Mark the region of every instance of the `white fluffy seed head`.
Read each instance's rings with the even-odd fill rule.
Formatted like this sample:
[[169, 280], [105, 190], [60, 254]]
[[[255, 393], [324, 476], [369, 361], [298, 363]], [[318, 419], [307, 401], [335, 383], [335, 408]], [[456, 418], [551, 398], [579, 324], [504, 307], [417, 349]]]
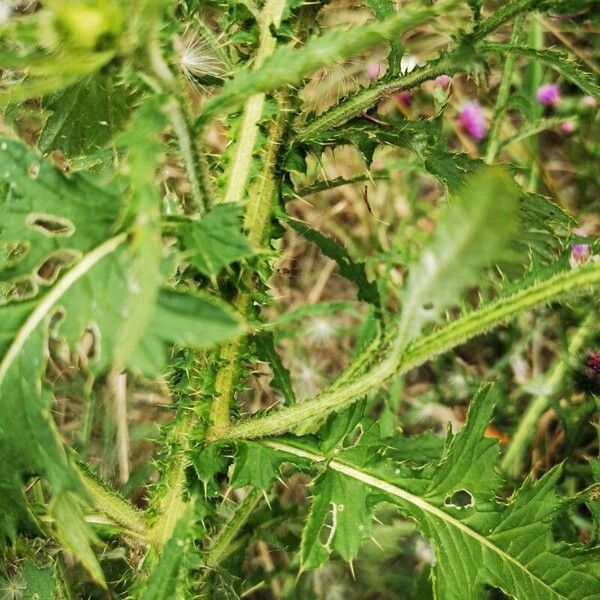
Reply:
[[196, 84], [198, 79], [206, 76], [221, 77], [225, 76], [225, 69], [222, 62], [208, 42], [197, 34], [188, 32], [182, 37], [176, 39], [174, 44], [177, 56], [177, 63], [181, 71], [187, 79]]

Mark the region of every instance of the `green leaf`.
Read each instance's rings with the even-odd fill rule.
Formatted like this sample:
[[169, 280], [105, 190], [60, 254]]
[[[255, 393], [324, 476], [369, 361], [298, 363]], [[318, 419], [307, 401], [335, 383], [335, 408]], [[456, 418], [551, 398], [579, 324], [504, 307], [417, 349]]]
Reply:
[[499, 450], [497, 441], [483, 437], [499, 394], [492, 388], [486, 387], [473, 400], [465, 427], [458, 435], [449, 438], [444, 455], [438, 463], [415, 468], [400, 462], [394, 452], [378, 438], [376, 426], [370, 428], [354, 446], [328, 455], [320, 452], [310, 440], [276, 440], [263, 442], [267, 447], [309, 460], [326, 469], [315, 482], [313, 505], [303, 536], [301, 555], [303, 568], [317, 567], [334, 550], [347, 560], [352, 560], [371, 525], [374, 506], [381, 501], [396, 504], [403, 515], [415, 521], [417, 528], [432, 544], [435, 560], [433, 571], [434, 597], [452, 600], [482, 600], [487, 597], [486, 586], [499, 589], [511, 597], [538, 600], [556, 599], [579, 600], [593, 598], [600, 593], [600, 565], [598, 549], [567, 544], [553, 539], [553, 523], [568, 503], [559, 501], [554, 491], [561, 470], [555, 469], [537, 482], [528, 479], [505, 503], [497, 499], [503, 483], [495, 468]]
[[171, 537], [164, 546], [159, 560], [152, 570], [145, 587], [139, 596], [140, 600], [169, 600], [178, 596], [178, 589], [181, 580], [186, 571], [186, 561], [190, 552], [196, 518], [194, 510], [194, 504], [190, 503], [184, 513], [178, 521]]
[[441, 137], [441, 121], [437, 120], [427, 121], [415, 121], [404, 119], [399, 119], [391, 121], [384, 121], [380, 119], [378, 124], [360, 118], [356, 118], [336, 129], [319, 131], [308, 140], [311, 144], [336, 145], [351, 143], [358, 149], [367, 164], [370, 164], [374, 150], [379, 145], [384, 145], [410, 149], [422, 156], [438, 146], [437, 140]]
[[241, 442], [237, 444], [237, 451], [235, 459], [235, 468], [231, 480], [231, 486], [239, 488], [250, 485], [258, 489], [267, 490], [272, 482], [276, 479], [281, 477], [280, 469], [283, 463], [290, 462], [290, 458], [288, 454], [268, 448], [257, 442]]
[[344, 560], [349, 561], [355, 558], [363, 538], [369, 535], [372, 525], [372, 511], [373, 505], [370, 488], [362, 482], [328, 469], [316, 480], [312, 491], [313, 499], [311, 509], [304, 527], [301, 548], [301, 562], [303, 570], [313, 569], [321, 565], [327, 558], [332, 550], [337, 551]]
[[486, 42], [481, 44], [481, 48], [485, 51], [493, 52], [504, 56], [508, 55], [521, 56], [529, 58], [537, 63], [543, 64], [553, 69], [584, 92], [592, 96], [598, 101], [600, 101], [600, 87], [597, 76], [588, 72], [578, 63], [568, 55], [558, 51], [546, 49], [540, 50], [518, 45]]
[[[18, 142], [0, 138], [0, 172], [8, 183], [6, 197], [0, 205], [0, 242], [3, 248], [19, 248], [15, 256], [5, 253], [0, 264], [0, 281], [5, 281], [0, 309], [0, 410], [12, 418], [0, 427], [0, 476], [2, 488], [0, 524], [3, 534], [14, 535], [17, 526], [33, 524], [22, 490], [25, 478], [35, 474], [46, 478], [53, 494], [50, 509], [58, 535], [81, 559], [96, 579], [102, 580], [85, 539], [94, 540], [88, 527], [76, 518], [82, 515], [73, 492], [84, 493], [77, 475], [69, 466], [50, 414], [52, 396], [42, 381], [46, 368], [49, 338], [70, 348], [94, 372], [101, 373], [115, 362], [120, 370], [130, 365], [153, 377], [161, 372], [165, 342], [204, 345], [230, 338], [243, 330], [240, 320], [225, 307], [208, 297], [188, 296], [168, 290], [159, 293], [162, 240], [159, 227], [160, 205], [154, 186], [156, 135], [162, 123], [152, 106], [142, 107], [135, 139], [144, 143], [125, 157], [130, 170], [125, 186], [116, 186], [93, 174], [78, 172], [69, 178]], [[120, 232], [123, 187], [129, 194], [129, 231]], [[84, 354], [81, 343], [85, 336], [92, 336], [91, 350]]]
[[458, 302], [463, 291], [470, 285], [476, 285], [482, 269], [502, 257], [506, 250], [506, 245], [517, 229], [517, 210], [520, 190], [509, 175], [499, 168], [489, 168], [472, 175], [466, 184], [451, 200], [450, 206], [439, 222], [429, 247], [422, 251], [419, 262], [411, 268], [406, 285], [399, 327], [399, 340], [404, 344], [416, 335], [424, 325], [437, 318], [445, 310]]
[[253, 337], [256, 354], [258, 359], [269, 364], [273, 373], [273, 377], [270, 384], [273, 388], [281, 392], [286, 404], [294, 404], [296, 400], [295, 394], [292, 385], [290, 372], [283, 363], [275, 347], [275, 338], [273, 332], [262, 332]]
[[23, 594], [23, 600], [33, 600], [54, 599], [56, 587], [54, 569], [52, 566], [40, 568], [30, 561], [26, 561], [21, 566], [21, 574], [27, 586]]
[[45, 124], [38, 141], [38, 147], [44, 154], [59, 148], [67, 157], [78, 156], [103, 146], [110, 140], [124, 123], [128, 114], [128, 105], [132, 100], [125, 87], [116, 85], [112, 75], [95, 75], [63, 90], [50, 97], [45, 104], [45, 108], [51, 112]]
[[[393, 76], [397, 75], [400, 71], [400, 65], [404, 50], [403, 44], [400, 36], [394, 36], [389, 41], [390, 51], [388, 57], [389, 73]], [[392, 0], [366, 0], [367, 5], [377, 20], [382, 21], [394, 15], [396, 11], [395, 4]]]
[[190, 221], [180, 224], [177, 228], [177, 234], [181, 239], [185, 253], [184, 257], [202, 273], [209, 277], [214, 277], [227, 265], [250, 256], [254, 254], [254, 250], [246, 237], [242, 232], [240, 224], [242, 212], [242, 206], [231, 203], [217, 205], [211, 210], [199, 221]]
[[51, 509], [56, 522], [56, 531], [59, 541], [79, 559], [95, 581], [103, 587], [107, 587], [100, 564], [89, 544], [96, 543], [100, 541], [83, 520], [84, 508], [84, 502], [72, 492], [59, 494], [53, 501]]
[[358, 298], [377, 307], [380, 307], [380, 301], [379, 292], [376, 283], [369, 281], [366, 274], [364, 261], [360, 262], [353, 261], [346, 249], [339, 245], [332, 239], [309, 227], [303, 223], [292, 218], [284, 217], [285, 222], [304, 238], [316, 244], [325, 256], [329, 257], [337, 263], [340, 275], [355, 284], [358, 289]]
[[209, 347], [215, 344], [241, 335], [245, 331], [245, 327], [240, 317], [225, 304], [207, 295], [187, 293], [183, 293], [163, 288], [158, 295], [156, 304], [147, 328], [128, 362], [130, 367], [149, 376], [160, 372], [165, 363], [167, 344], [176, 343], [193, 347]]

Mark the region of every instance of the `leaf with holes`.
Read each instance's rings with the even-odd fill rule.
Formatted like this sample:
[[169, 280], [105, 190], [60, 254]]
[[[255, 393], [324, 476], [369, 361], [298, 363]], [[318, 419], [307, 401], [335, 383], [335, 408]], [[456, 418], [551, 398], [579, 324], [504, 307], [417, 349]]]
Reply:
[[498, 392], [489, 386], [482, 389], [472, 403], [466, 425], [458, 435], [449, 437], [443, 457], [435, 463], [414, 467], [398, 459], [392, 445], [382, 445], [377, 433], [378, 426], [365, 427], [365, 433], [355, 445], [329, 454], [322, 453], [312, 440], [283, 439], [262, 442], [278, 452], [311, 461], [322, 469], [314, 484], [312, 509], [303, 534], [301, 556], [303, 569], [319, 566], [334, 550], [347, 560], [354, 558], [361, 542], [370, 530], [374, 507], [380, 502], [395, 503], [403, 515], [414, 520], [418, 529], [431, 543], [435, 557], [432, 578], [435, 597], [451, 600], [484, 600], [487, 586], [501, 590], [511, 597], [538, 600], [556, 599], [585, 600], [597, 597], [600, 592], [600, 557], [597, 548], [569, 545], [553, 538], [553, 523], [568, 503], [560, 501], [554, 490], [561, 472], [558, 467], [536, 482], [528, 480], [505, 502], [497, 500], [503, 482], [494, 468], [500, 451], [497, 440], [485, 438], [484, 433], [489, 424]]
[[[5, 139], [0, 140], [0, 171], [9, 183], [6, 197], [0, 207], [2, 247], [19, 250], [5, 254], [0, 274], [3, 285], [3, 304], [0, 308], [0, 410], [11, 415], [10, 426], [0, 426], [0, 482], [2, 486], [0, 528], [13, 537], [19, 524], [35, 527], [22, 491], [24, 477], [36, 474], [46, 478], [53, 493], [51, 507], [57, 535], [80, 559], [101, 584], [102, 574], [85, 540], [95, 540], [82, 519], [82, 506], [74, 492], [82, 492], [78, 477], [72, 470], [50, 416], [52, 396], [43, 383], [47, 363], [49, 338], [65, 345], [92, 370], [100, 373], [116, 362], [118, 370], [130, 364], [152, 377], [159, 373], [165, 341], [200, 346], [233, 337], [243, 330], [241, 322], [229, 309], [209, 298], [160, 289], [161, 238], [158, 228], [158, 198], [153, 191], [153, 173], [159, 156], [149, 153], [136, 157], [135, 152], [126, 158], [131, 171], [123, 187], [128, 192], [130, 220], [121, 224], [129, 229], [119, 231], [122, 189], [92, 174], [78, 173], [69, 178], [31, 152], [24, 144]], [[136, 139], [145, 136], [145, 151], [162, 125], [141, 113], [144, 131], [138, 131]], [[151, 360], [144, 359], [143, 349], [151, 347]], [[136, 344], [143, 335], [144, 344]]]

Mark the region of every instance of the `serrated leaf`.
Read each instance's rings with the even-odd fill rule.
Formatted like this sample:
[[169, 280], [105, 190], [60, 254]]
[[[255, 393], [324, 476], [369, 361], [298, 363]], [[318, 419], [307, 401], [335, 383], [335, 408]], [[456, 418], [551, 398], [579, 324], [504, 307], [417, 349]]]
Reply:
[[380, 307], [380, 301], [379, 292], [376, 283], [368, 280], [365, 269], [365, 262], [354, 262], [346, 250], [330, 238], [313, 229], [301, 222], [286, 216], [285, 222], [304, 238], [316, 244], [325, 256], [329, 257], [337, 263], [340, 275], [355, 284], [358, 289], [358, 298], [377, 307]]
[[240, 226], [242, 211], [242, 206], [231, 203], [214, 206], [200, 221], [190, 221], [180, 224], [177, 229], [177, 235], [181, 238], [185, 254], [185, 258], [202, 273], [209, 277], [215, 277], [227, 264], [249, 257], [255, 252], [247, 238], [242, 232]]
[[250, 485], [258, 489], [266, 490], [273, 481], [280, 477], [280, 468], [283, 463], [288, 462], [290, 458], [288, 454], [268, 448], [256, 442], [249, 441], [237, 443], [237, 451], [235, 459], [235, 468], [231, 480], [231, 486], [238, 488]]
[[371, 489], [361, 481], [354, 480], [334, 471], [327, 470], [314, 482], [312, 506], [304, 527], [300, 552], [302, 569], [306, 570], [318, 567], [326, 560], [332, 549], [336, 550], [344, 560], [350, 561], [357, 555], [362, 539], [370, 533], [372, 522], [373, 495]]
[[285, 46], [281, 46], [256, 70], [245, 69], [238, 71], [235, 77], [224, 85], [220, 93], [206, 102], [203, 107], [201, 119], [205, 120], [219, 113], [232, 110], [241, 105], [247, 97], [255, 93], [267, 92], [287, 84], [298, 84], [305, 77], [319, 69], [353, 55], [393, 36], [399, 37], [403, 32], [437, 15], [442, 14], [456, 3], [452, 0], [438, 2], [434, 7], [406, 7], [400, 12], [382, 22], [371, 23], [357, 28], [350, 32], [343, 30], [333, 30], [308, 42], [300, 50]]
[[104, 145], [110, 140], [124, 123], [128, 114], [128, 105], [132, 99], [124, 86], [116, 86], [112, 75], [95, 75], [57, 93], [46, 101], [44, 107], [51, 112], [38, 139], [38, 147], [44, 154], [59, 148], [67, 157], [77, 156]]
[[261, 332], [254, 337], [254, 341], [257, 358], [269, 364], [273, 373], [273, 377], [270, 383], [271, 387], [281, 392], [286, 404], [294, 404], [296, 399], [291, 380], [291, 376], [289, 371], [283, 363], [275, 347], [275, 338], [273, 332]]
[[504, 55], [524, 56], [551, 68], [560, 74], [587, 94], [593, 96], [596, 100], [600, 102], [600, 88], [597, 77], [587, 71], [578, 63], [566, 54], [554, 50], [546, 49], [539, 50], [525, 46], [513, 44], [507, 44], [487, 42], [481, 45], [484, 50]]
[[[371, 525], [374, 505], [380, 502], [392, 502], [398, 506], [402, 514], [414, 520], [419, 530], [432, 544], [435, 557], [433, 572], [434, 597], [450, 600], [484, 600], [487, 586], [500, 589], [511, 597], [535, 600], [588, 600], [600, 594], [600, 563], [597, 549], [566, 544], [553, 539], [553, 524], [563, 505], [553, 492], [561, 471], [556, 468], [536, 483], [530, 479], [506, 502], [497, 501], [502, 482], [494, 467], [499, 451], [497, 441], [483, 437], [499, 394], [490, 387], [483, 389], [472, 402], [465, 428], [457, 435], [449, 439], [444, 455], [438, 463], [414, 468], [396, 460], [393, 453], [377, 439], [375, 427], [355, 445], [329, 455], [321, 453], [310, 440], [276, 440], [263, 442], [266, 446], [327, 468], [315, 485], [314, 506], [303, 536], [302, 558], [304, 568], [319, 566], [333, 549], [347, 560], [353, 559], [361, 541]], [[333, 515], [332, 506], [344, 505], [344, 510]], [[347, 502], [353, 517], [346, 519]], [[337, 527], [341, 527], [339, 541], [335, 536]], [[343, 478], [355, 480], [352, 484], [342, 482]], [[323, 480], [323, 489], [316, 487]]]
[[357, 118], [333, 130], [320, 131], [310, 138], [309, 142], [313, 144], [334, 145], [349, 143], [354, 145], [360, 153], [366, 164], [370, 165], [376, 146], [385, 145], [409, 149], [419, 154], [427, 153], [429, 148], [436, 147], [436, 137], [441, 136], [441, 124], [440, 120], [426, 121], [414, 121], [405, 119], [390, 121], [379, 120], [377, 124], [361, 118]]
[[478, 171], [451, 200], [450, 206], [439, 222], [429, 247], [422, 251], [419, 262], [411, 268], [405, 289], [402, 310], [399, 321], [399, 337], [403, 344], [413, 338], [423, 326], [435, 319], [447, 308], [459, 302], [461, 293], [469, 286], [476, 284], [482, 268], [501, 258], [506, 251], [506, 245], [518, 228], [517, 212], [520, 189], [509, 175], [498, 167]]

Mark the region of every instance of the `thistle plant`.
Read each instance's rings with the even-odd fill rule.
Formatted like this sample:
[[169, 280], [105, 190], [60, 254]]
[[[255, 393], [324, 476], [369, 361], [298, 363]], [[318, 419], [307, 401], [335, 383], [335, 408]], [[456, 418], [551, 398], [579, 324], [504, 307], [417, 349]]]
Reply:
[[[600, 242], [596, 240], [598, 174], [579, 165], [598, 157], [596, 106], [600, 96], [593, 40], [574, 44], [559, 24], [589, 32], [598, 21], [593, 0], [436, 1], [254, 0], [51, 0], [0, 4], [0, 569], [2, 598], [320, 598], [555, 599], [585, 600], [600, 597], [598, 535], [600, 468], [594, 422], [599, 406], [597, 301], [600, 288]], [[571, 152], [577, 195], [562, 190], [545, 161], [544, 142]], [[316, 258], [302, 275], [284, 264], [294, 246]], [[334, 272], [341, 293], [323, 296]], [[348, 83], [331, 96], [330, 74]], [[291, 302], [293, 285], [311, 284]], [[523, 348], [531, 348], [531, 377]]]

